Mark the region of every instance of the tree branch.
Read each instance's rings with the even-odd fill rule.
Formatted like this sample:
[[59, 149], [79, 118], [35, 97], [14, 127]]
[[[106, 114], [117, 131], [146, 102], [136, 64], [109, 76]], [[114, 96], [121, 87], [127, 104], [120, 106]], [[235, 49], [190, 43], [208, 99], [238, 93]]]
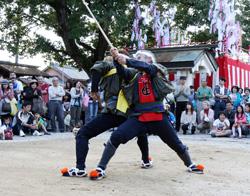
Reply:
[[77, 44], [78, 44], [87, 50], [92, 51], [90, 52], [95, 52], [96, 49], [89, 45], [80, 41], [81, 40], [76, 40]]

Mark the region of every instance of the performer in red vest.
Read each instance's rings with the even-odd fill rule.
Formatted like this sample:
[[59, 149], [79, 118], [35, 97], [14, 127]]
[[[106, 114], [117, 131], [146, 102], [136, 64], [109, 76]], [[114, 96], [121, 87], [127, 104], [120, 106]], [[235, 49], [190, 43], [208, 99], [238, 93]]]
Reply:
[[[187, 148], [180, 140], [177, 135], [175, 130], [170, 123], [164, 111], [163, 103], [162, 102], [165, 94], [160, 92], [165, 90], [164, 86], [159, 87], [163, 79], [159, 75], [159, 65], [155, 64], [154, 55], [147, 51], [140, 51], [135, 55], [138, 60], [132, 59], [126, 56], [119, 54], [116, 49], [112, 49], [111, 52], [115, 60], [114, 64], [118, 73], [128, 84], [123, 89], [124, 93], [130, 107], [128, 120], [119, 126], [117, 131], [113, 132], [105, 148], [100, 161], [96, 169], [92, 170], [89, 175], [91, 179], [102, 179], [105, 175], [105, 170], [108, 163], [115, 153], [120, 144], [124, 144], [135, 137], [146, 133], [158, 135], [164, 143], [166, 143], [170, 148], [174, 150], [187, 167], [189, 172], [199, 173], [203, 173], [204, 167], [201, 165], [197, 165], [191, 161]], [[138, 70], [136, 74], [131, 74], [131, 68]], [[125, 68], [122, 64], [126, 64], [129, 68]]]

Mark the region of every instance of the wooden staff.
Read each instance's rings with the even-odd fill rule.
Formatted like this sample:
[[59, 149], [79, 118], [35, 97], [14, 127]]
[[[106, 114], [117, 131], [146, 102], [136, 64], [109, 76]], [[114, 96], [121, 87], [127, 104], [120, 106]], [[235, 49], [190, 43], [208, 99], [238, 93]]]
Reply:
[[89, 13], [94, 20], [102, 34], [106, 40], [108, 44], [111, 48], [114, 48], [113, 44], [111, 42], [100, 25], [96, 18], [90, 9], [88, 5], [85, 1], [86, 0], [82, 0], [83, 3], [87, 9]]

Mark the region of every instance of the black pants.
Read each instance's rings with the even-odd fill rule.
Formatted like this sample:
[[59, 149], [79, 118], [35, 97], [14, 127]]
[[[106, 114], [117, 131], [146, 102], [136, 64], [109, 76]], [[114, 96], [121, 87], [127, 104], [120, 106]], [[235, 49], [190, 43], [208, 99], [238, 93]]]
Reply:
[[176, 102], [176, 128], [177, 132], [178, 132], [180, 128], [180, 124], [181, 116], [182, 112], [186, 109], [187, 102], [186, 101], [184, 102]]
[[[189, 124], [185, 124], [183, 125], [182, 126], [183, 134], [186, 134], [188, 129], [189, 129]], [[196, 129], [195, 125], [194, 127], [193, 125], [191, 128], [191, 134], [194, 134]]]
[[163, 120], [159, 121], [147, 122], [140, 122], [137, 117], [130, 118], [125, 122], [119, 126], [117, 130], [113, 132], [104, 151], [101, 159], [98, 165], [98, 167], [105, 169], [110, 159], [114, 156], [115, 152], [120, 144], [124, 144], [135, 137], [139, 135], [144, 135], [147, 133], [158, 135], [164, 143], [165, 143], [173, 150], [174, 150], [183, 161], [186, 166], [190, 166], [192, 162], [191, 161], [189, 156], [187, 152], [187, 148], [179, 139], [177, 135], [176, 131], [171, 125], [167, 118], [166, 114], [163, 114]]
[[[14, 135], [19, 135], [21, 129], [25, 134], [31, 134], [36, 130], [32, 129], [31, 129], [22, 125], [21, 122], [17, 122], [15, 126], [13, 127], [13, 131]], [[29, 123], [27, 124], [31, 124], [33, 123]]]
[[[100, 114], [95, 118], [91, 121], [85, 125], [81, 127], [76, 137], [76, 157], [77, 161], [76, 163], [76, 167], [80, 169], [85, 169], [86, 165], [85, 164], [86, 159], [89, 148], [88, 146], [89, 142], [90, 139], [112, 128], [120, 126], [121, 124], [127, 120], [125, 117], [115, 115], [111, 114]], [[147, 137], [144, 133], [144, 135], [138, 137], [138, 145], [142, 153], [142, 160], [145, 162], [149, 161], [148, 160], [148, 142]], [[129, 130], [131, 129], [127, 129], [127, 131]], [[115, 133], [116, 131], [112, 132]]]
[[225, 110], [226, 108], [226, 102], [224, 101], [217, 100], [215, 101], [214, 110], [214, 119], [216, 119], [220, 116], [219, 115], [220, 112]]

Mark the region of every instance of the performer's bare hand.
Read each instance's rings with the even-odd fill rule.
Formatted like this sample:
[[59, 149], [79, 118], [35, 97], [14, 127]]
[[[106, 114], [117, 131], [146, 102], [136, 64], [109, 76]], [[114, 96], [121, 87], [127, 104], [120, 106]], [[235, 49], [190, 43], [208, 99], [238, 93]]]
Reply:
[[119, 64], [126, 64], [126, 61], [129, 57], [125, 55], [121, 54], [118, 54], [115, 59], [116, 60], [117, 60]]
[[92, 92], [91, 91], [90, 96], [94, 101], [97, 101], [99, 99], [99, 95], [98, 92]]
[[118, 57], [116, 56], [119, 55], [118, 49], [116, 48], [112, 48], [111, 47], [110, 52], [113, 58], [114, 58]]

